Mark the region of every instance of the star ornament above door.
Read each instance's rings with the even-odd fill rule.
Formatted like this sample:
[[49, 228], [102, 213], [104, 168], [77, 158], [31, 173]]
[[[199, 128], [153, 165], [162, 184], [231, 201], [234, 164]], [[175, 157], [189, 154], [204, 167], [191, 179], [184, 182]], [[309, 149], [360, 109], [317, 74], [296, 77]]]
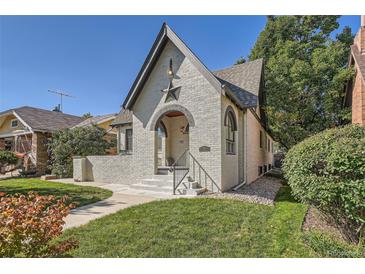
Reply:
[[172, 81], [174, 77], [174, 75], [172, 65], [172, 59], [170, 59], [169, 69], [168, 69], [167, 73], [169, 80], [168, 88], [161, 90], [161, 92], [166, 93], [166, 97], [165, 102], [169, 101], [170, 100], [178, 100], [178, 94], [181, 87], [182, 86], [173, 87], [173, 85]]

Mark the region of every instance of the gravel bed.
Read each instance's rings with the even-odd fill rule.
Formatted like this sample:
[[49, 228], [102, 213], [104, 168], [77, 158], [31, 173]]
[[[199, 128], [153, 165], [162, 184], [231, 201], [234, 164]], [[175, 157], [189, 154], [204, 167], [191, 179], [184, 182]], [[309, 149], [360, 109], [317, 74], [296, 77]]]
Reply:
[[268, 176], [264, 176], [259, 178], [255, 181], [248, 185], [242, 187], [236, 191], [233, 190], [221, 193], [206, 193], [200, 197], [221, 198], [225, 198], [250, 202], [267, 205], [274, 205], [275, 196], [279, 190], [282, 185], [280, 179]]

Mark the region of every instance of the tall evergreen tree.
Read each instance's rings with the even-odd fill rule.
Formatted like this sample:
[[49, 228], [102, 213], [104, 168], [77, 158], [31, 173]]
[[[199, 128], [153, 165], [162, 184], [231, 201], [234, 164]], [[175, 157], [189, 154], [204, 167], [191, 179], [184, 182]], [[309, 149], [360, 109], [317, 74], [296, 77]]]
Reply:
[[265, 58], [265, 81], [266, 103], [265, 108], [268, 115], [268, 121], [270, 129], [274, 137], [281, 145], [287, 149], [311, 135], [327, 128], [339, 125], [348, 115], [348, 111], [341, 109], [344, 83], [353, 76], [353, 71], [346, 66], [349, 54], [349, 50], [353, 40], [353, 36], [349, 27], [345, 27], [337, 36], [332, 35], [339, 27], [338, 21], [339, 16], [268, 16], [266, 26], [259, 36], [249, 56], [249, 60]]

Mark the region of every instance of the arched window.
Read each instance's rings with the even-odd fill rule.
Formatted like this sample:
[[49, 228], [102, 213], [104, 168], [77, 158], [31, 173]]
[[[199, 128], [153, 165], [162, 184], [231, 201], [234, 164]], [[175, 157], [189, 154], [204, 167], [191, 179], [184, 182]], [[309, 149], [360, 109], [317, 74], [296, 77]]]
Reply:
[[160, 121], [157, 126], [158, 147], [158, 151], [162, 151], [162, 140], [163, 138], [167, 138], [167, 131], [165, 126], [163, 122], [161, 121]]
[[229, 154], [235, 154], [235, 144], [236, 140], [235, 131], [237, 130], [235, 112], [234, 114], [233, 108], [229, 106], [226, 111], [224, 122], [224, 124], [226, 127], [226, 153]]

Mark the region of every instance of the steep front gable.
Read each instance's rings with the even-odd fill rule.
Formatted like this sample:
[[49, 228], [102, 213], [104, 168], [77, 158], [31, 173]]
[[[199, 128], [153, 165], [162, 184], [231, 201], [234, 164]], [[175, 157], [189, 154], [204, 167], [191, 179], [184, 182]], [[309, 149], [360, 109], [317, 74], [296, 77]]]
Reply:
[[159, 33], [147, 57], [124, 102], [123, 105], [124, 108], [129, 109], [132, 107], [136, 99], [141, 91], [160, 56], [169, 41], [173, 43], [182, 53], [185, 57], [189, 58], [190, 61], [205, 78], [210, 82], [212, 86], [220, 92], [222, 88], [221, 84], [203, 64], [192, 52], [185, 44], [171, 29], [165, 22], [161, 28]]
[[[245, 64], [240, 68], [239, 66], [215, 72], [211, 72], [176, 34], [172, 30], [166, 23], [164, 23], [144, 63], [123, 104], [124, 108], [129, 109], [132, 107], [140, 93], [144, 85], [165, 47], [169, 41], [175, 45], [183, 54], [218, 92], [230, 98], [241, 108], [253, 107], [257, 106], [258, 91], [260, 90], [259, 85], [261, 85], [260, 79], [262, 75], [262, 59]], [[249, 86], [252, 90], [246, 90], [245, 86]], [[243, 71], [241, 71], [242, 67], [246, 67]]]

